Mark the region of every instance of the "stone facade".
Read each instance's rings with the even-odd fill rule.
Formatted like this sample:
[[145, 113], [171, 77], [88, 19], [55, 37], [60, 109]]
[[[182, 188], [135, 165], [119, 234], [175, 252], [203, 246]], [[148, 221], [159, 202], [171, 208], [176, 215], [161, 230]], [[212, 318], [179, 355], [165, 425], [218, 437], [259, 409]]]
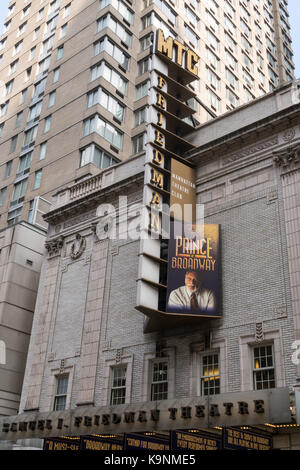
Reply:
[[[74, 199], [76, 185], [56, 196], [52, 211], [45, 217], [50, 226], [47, 243], [48, 255], [44, 260], [20, 409], [20, 413], [32, 411], [48, 412], [53, 409], [56, 377], [69, 374], [66, 408], [110, 406], [112, 369], [121, 365], [126, 366], [126, 382], [125, 405], [151, 401], [151, 368], [154, 361], [163, 360], [168, 363], [168, 400], [200, 396], [200, 361], [203, 354], [219, 354], [220, 393], [247, 393], [254, 389], [252, 352], [255, 346], [272, 345], [274, 355], [275, 389], [288, 388], [292, 398], [299, 385], [299, 368], [292, 362], [293, 342], [299, 338], [298, 304], [299, 300], [299, 178], [298, 147], [300, 143], [300, 114], [299, 101], [287, 100], [285, 106], [278, 106], [279, 96], [283, 91], [291, 97], [294, 91], [294, 85], [199, 128], [189, 140], [200, 141], [211, 132], [216, 139], [205, 142], [185, 157], [197, 167], [197, 201], [205, 205], [205, 222], [221, 224], [222, 284], [222, 319], [200, 319], [196, 324], [177, 327], [171, 322], [169, 327], [145, 333], [145, 316], [135, 310], [139, 247], [139, 240], [99, 238], [99, 234], [110, 233], [109, 218], [103, 225], [99, 210], [100, 205], [109, 203], [117, 209], [115, 216], [119, 228], [122, 212], [119, 197], [127, 194], [132, 223], [136, 221], [138, 212], [132, 211], [143, 198], [143, 157], [136, 157], [134, 161], [117, 165], [114, 170], [114, 177], [101, 190], [95, 187]], [[275, 432], [275, 445], [280, 448], [299, 448], [298, 426], [288, 438], [272, 428], [265, 428]], [[253, 119], [258, 108], [262, 108], [264, 99], [273, 105], [273, 112], [260, 121]], [[222, 133], [230, 119], [232, 132]]]

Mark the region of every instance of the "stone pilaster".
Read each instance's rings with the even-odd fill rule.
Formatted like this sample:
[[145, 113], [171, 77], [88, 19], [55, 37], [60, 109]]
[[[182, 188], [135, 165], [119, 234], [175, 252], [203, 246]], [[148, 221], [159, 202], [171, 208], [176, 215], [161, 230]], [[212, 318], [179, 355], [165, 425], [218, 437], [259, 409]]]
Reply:
[[[286, 232], [291, 292], [293, 311], [293, 315], [295, 330], [295, 339], [300, 340], [300, 156], [300, 147], [295, 146], [287, 148], [285, 151], [278, 152], [274, 157], [274, 161], [280, 172], [282, 182]], [[298, 365], [298, 370], [297, 374], [300, 381], [300, 365]]]
[[59, 255], [47, 260], [48, 265], [43, 288], [43, 301], [40, 309], [37, 313], [39, 316], [35, 339], [30, 375], [26, 403], [25, 410], [36, 409], [40, 407], [40, 397], [47, 352], [53, 307], [55, 297], [55, 293], [57, 278], [57, 273], [60, 259]]
[[102, 312], [108, 251], [109, 241], [105, 240], [94, 244], [92, 259], [91, 271], [87, 302], [87, 308], [85, 318], [82, 343], [81, 360], [81, 375], [79, 383], [79, 390], [77, 404], [94, 403], [94, 399], [99, 349]]

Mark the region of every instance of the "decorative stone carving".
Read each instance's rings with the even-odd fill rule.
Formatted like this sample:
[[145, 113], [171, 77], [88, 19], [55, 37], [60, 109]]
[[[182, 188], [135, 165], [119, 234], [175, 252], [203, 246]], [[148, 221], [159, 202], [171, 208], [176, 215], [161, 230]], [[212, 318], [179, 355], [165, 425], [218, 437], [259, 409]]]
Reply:
[[223, 162], [223, 166], [230, 164], [240, 159], [251, 155], [278, 144], [278, 138], [277, 136], [269, 140], [261, 143], [251, 147], [242, 151], [229, 156], [225, 157]]
[[117, 349], [116, 353], [116, 357], [115, 358], [116, 364], [119, 364], [121, 362], [122, 358], [122, 349]]
[[61, 236], [55, 239], [46, 241], [45, 246], [48, 252], [48, 257], [51, 258], [57, 256], [59, 256], [64, 243], [64, 238]]
[[288, 141], [290, 141], [294, 139], [296, 134], [296, 132], [294, 128], [293, 128], [286, 130], [283, 135], [283, 140]]
[[107, 340], [104, 344], [103, 351], [108, 350], [110, 350], [112, 347], [112, 342], [110, 339], [108, 342]]
[[49, 352], [48, 358], [48, 362], [51, 362], [55, 360], [55, 352], [51, 352], [50, 354]]
[[275, 191], [270, 191], [267, 195], [267, 204], [271, 204], [275, 202], [278, 198], [278, 194], [277, 190], [273, 190]]
[[86, 246], [86, 239], [79, 234], [78, 235], [77, 233], [76, 238], [72, 244], [71, 247], [70, 257], [74, 260], [79, 258], [85, 250]]
[[275, 312], [276, 316], [280, 318], [284, 318], [287, 317], [287, 307], [285, 306], [280, 306], [275, 308]]
[[289, 166], [289, 168], [294, 164], [298, 163], [300, 161], [297, 147], [288, 147], [290, 148], [280, 151], [273, 152], [273, 160], [276, 166], [286, 170]]
[[60, 363], [60, 368], [59, 373], [62, 374], [64, 373], [66, 365], [66, 360], [64, 359], [62, 359]]
[[119, 253], [119, 247], [118, 245], [114, 245], [112, 246], [110, 252], [111, 250], [111, 255], [118, 255]]
[[263, 323], [256, 323], [255, 330], [255, 341], [258, 343], [262, 342], [264, 340]]

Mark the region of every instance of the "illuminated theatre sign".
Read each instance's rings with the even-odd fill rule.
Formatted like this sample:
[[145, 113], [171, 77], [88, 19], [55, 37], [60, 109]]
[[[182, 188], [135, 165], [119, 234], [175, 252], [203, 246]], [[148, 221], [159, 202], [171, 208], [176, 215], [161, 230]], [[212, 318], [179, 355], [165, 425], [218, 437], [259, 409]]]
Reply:
[[[60, 439], [64, 436], [74, 437], [79, 436], [85, 437], [82, 443], [87, 450], [93, 448], [100, 450], [118, 450], [121, 445], [120, 436], [115, 436], [114, 440], [103, 440], [107, 434], [127, 434], [143, 432], [177, 431], [181, 432], [183, 436], [177, 436], [177, 447], [183, 439], [185, 434], [181, 430], [208, 428], [219, 426], [231, 427], [236, 426], [248, 426], [269, 423], [274, 424], [291, 423], [289, 388], [220, 394], [212, 397], [201, 397], [167, 400], [120, 405], [112, 407], [94, 407], [90, 406], [69, 410], [42, 412], [33, 411], [13, 416], [0, 417], [0, 440], [14, 440], [29, 438], [49, 439], [53, 438]], [[227, 440], [228, 445], [242, 445], [247, 436], [228, 433]], [[98, 434], [97, 442], [91, 442], [87, 435]], [[134, 446], [136, 443], [132, 437], [127, 446]], [[76, 445], [76, 441], [69, 442], [63, 441], [66, 448], [67, 444]], [[57, 442], [57, 447], [63, 449], [63, 443]], [[252, 442], [258, 442], [253, 438]]]
[[[137, 286], [137, 309], [149, 317], [145, 331], [153, 331], [158, 327], [157, 320], [163, 321], [172, 317], [220, 317], [220, 303], [219, 280], [220, 267], [219, 244], [219, 225], [197, 225], [199, 217], [197, 213], [195, 169], [181, 156], [195, 147], [183, 137], [195, 130], [191, 120], [195, 111], [189, 104], [197, 95], [188, 85], [198, 79], [198, 66], [199, 56], [192, 50], [172, 37], [165, 38], [162, 31], [158, 30], [155, 37], [151, 71], [149, 107], [145, 163], [144, 208], [139, 259], [139, 272]], [[183, 243], [179, 254], [179, 239]]]

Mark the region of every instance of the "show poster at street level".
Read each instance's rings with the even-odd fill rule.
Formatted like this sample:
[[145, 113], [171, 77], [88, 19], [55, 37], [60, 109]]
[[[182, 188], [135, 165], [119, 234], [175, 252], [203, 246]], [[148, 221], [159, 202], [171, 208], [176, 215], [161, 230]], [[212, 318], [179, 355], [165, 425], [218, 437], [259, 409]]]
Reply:
[[221, 316], [220, 285], [220, 234], [219, 225], [215, 224], [206, 224], [201, 226], [197, 226], [190, 224], [185, 224], [181, 229], [178, 221], [171, 221], [168, 257], [168, 270], [167, 297], [166, 312], [178, 315], [184, 315], [217, 317]]

